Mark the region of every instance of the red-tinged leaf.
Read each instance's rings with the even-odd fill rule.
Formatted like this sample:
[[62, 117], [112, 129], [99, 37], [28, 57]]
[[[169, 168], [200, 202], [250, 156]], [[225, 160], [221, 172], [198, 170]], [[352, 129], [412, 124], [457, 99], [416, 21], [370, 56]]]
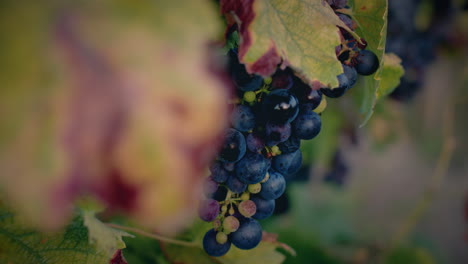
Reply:
[[336, 76], [343, 72], [341, 64], [336, 57], [335, 47], [340, 44], [339, 30], [337, 26], [348, 29], [326, 2], [317, 0], [309, 0], [305, 1], [295, 0], [286, 1], [278, 0], [267, 1], [263, 0], [247, 0], [241, 1], [221, 0], [221, 11], [227, 18], [228, 24], [237, 23], [241, 37], [239, 49], [239, 57], [241, 62], [245, 63], [247, 71], [269, 77], [274, 71], [280, 62], [282, 67], [290, 66], [306, 81], [311, 84], [315, 81], [327, 86], [336, 87], [338, 83]]
[[204, 169], [216, 152], [216, 145], [226, 124], [227, 108], [227, 92], [223, 83], [209, 67], [208, 44], [220, 31], [217, 15], [210, 2], [188, 0], [173, 2], [147, 0], [136, 3], [127, 0], [109, 1], [81, 1], [72, 4], [53, 1], [11, 1], [4, 2], [0, 14], [0, 32], [6, 36], [2, 44], [0, 66], [4, 69], [0, 75], [0, 81], [4, 84], [0, 98], [0, 187], [8, 199], [29, 222], [47, 228], [59, 228], [69, 219], [76, 197], [83, 194], [94, 195], [113, 209], [123, 210], [139, 223], [161, 232], [173, 232], [192, 220]]
[[110, 264], [128, 264], [123, 255], [122, 250], [118, 249], [120, 250], [117, 250], [112, 258], [109, 263]]

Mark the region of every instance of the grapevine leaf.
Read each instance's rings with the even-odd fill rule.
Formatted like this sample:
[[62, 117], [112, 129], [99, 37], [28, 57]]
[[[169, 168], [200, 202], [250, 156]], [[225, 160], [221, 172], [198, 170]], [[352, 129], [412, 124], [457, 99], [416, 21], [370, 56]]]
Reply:
[[2, 2], [0, 13], [0, 31], [4, 35], [0, 56], [2, 90], [0, 96], [0, 189], [23, 217], [43, 228], [53, 229], [65, 225], [73, 211], [72, 203], [79, 194], [91, 194], [111, 208], [125, 211], [140, 224], [165, 232], [173, 232], [190, 222], [195, 213], [198, 190], [205, 167], [215, 154], [216, 145], [226, 124], [227, 106], [227, 94], [221, 81], [210, 66], [207, 43], [221, 32], [218, 16], [211, 2], [202, 0], [162, 1], [95, 1], [89, 0], [74, 2], [50, 1], [20, 1], [8, 0]]
[[358, 25], [356, 32], [367, 41], [367, 48], [375, 53], [379, 59], [380, 63], [379, 69], [372, 76], [360, 76], [358, 82], [353, 89], [356, 90], [363, 90], [359, 93], [360, 107], [361, 112], [363, 115], [363, 121], [360, 126], [365, 125], [371, 116], [377, 100], [379, 87], [381, 83], [381, 79], [384, 62], [384, 54], [386, 38], [387, 24], [388, 3], [387, 0], [377, 0], [373, 1], [361, 0], [349, 0], [349, 4], [351, 8], [351, 12], [348, 13]]
[[[76, 216], [73, 220], [63, 231], [45, 234], [29, 228], [26, 228], [18, 217], [8, 209], [4, 209], [3, 205], [0, 209], [0, 263], [23, 264], [35, 263], [40, 264], [104, 264], [109, 263], [113, 254], [118, 252], [109, 253], [98, 249], [93, 245], [88, 242], [88, 231], [81, 216]], [[121, 245], [117, 248], [121, 248], [125, 245]]]
[[125, 236], [132, 237], [134, 236], [123, 231], [111, 228], [107, 226], [95, 217], [94, 212], [90, 211], [84, 211], [82, 212], [84, 224], [88, 229], [88, 235], [90, 244], [96, 244], [97, 251], [101, 251], [111, 256], [115, 253], [117, 249], [125, 248], [125, 244], [121, 237]]
[[384, 54], [384, 63], [382, 71], [381, 80], [380, 86], [378, 87], [377, 94], [377, 99], [384, 97], [391, 93], [400, 83], [400, 79], [404, 73], [404, 69], [401, 64], [401, 59], [396, 55], [392, 53], [388, 54]]
[[283, 1], [279, 0], [268, 1], [264, 0], [252, 1], [246, 0], [242, 1], [222, 0], [221, 5], [222, 12], [227, 15], [228, 23], [240, 22], [239, 29], [242, 37], [239, 49], [239, 55], [241, 62], [245, 63], [248, 71], [265, 76], [271, 75], [275, 70], [278, 64], [283, 60], [283, 66], [289, 65], [302, 77], [309, 83], [316, 81], [328, 86], [337, 87], [338, 83], [336, 76], [343, 72], [341, 64], [337, 59], [335, 52], [335, 47], [340, 44], [340, 39], [337, 26], [347, 28], [325, 1], [313, 0], [302, 1], [298, 0]]
[[285, 255], [281, 254], [280, 252], [276, 251], [277, 245], [271, 242], [262, 241], [257, 247], [251, 250], [242, 250], [232, 246], [229, 252], [223, 257], [219, 257], [220, 263], [227, 264], [255, 264], [259, 263], [280, 264], [285, 260]]

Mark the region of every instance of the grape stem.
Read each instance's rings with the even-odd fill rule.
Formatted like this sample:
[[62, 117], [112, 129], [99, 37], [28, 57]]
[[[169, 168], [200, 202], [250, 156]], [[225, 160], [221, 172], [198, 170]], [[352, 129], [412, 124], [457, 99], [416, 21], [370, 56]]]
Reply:
[[139, 235], [157, 240], [164, 242], [178, 245], [182, 246], [193, 247], [198, 247], [199, 245], [193, 241], [187, 241], [179, 240], [162, 236], [157, 234], [147, 232], [137, 228], [125, 226], [120, 225], [111, 223], [106, 223], [107, 226], [117, 229], [134, 233]]

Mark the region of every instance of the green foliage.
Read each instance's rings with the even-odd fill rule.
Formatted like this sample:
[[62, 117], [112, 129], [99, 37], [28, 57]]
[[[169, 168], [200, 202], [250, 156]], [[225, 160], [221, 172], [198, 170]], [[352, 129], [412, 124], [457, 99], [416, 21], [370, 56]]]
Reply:
[[356, 31], [360, 36], [366, 40], [368, 44], [367, 48], [375, 53], [379, 59], [380, 63], [379, 69], [372, 76], [361, 76], [353, 89], [360, 90], [358, 98], [361, 112], [363, 116], [362, 126], [368, 121], [372, 114], [377, 100], [377, 93], [381, 82], [381, 78], [384, 62], [383, 58], [385, 47], [387, 26], [388, 0], [377, 0], [373, 1], [359, 0], [350, 0], [349, 3], [351, 10], [350, 14], [358, 25]]
[[[25, 226], [22, 221], [9, 210], [2, 206], [0, 210], [0, 263], [19, 264], [104, 264], [108, 263], [113, 254], [118, 249], [125, 247], [122, 243], [115, 244], [110, 248], [102, 250], [89, 243], [88, 229], [85, 225], [82, 215], [77, 215], [63, 231], [50, 233], [41, 233]], [[109, 232], [103, 233], [103, 237], [96, 238], [99, 241], [121, 241], [121, 234], [116, 237], [114, 231], [112, 235]], [[92, 220], [96, 226], [98, 220]], [[104, 227], [97, 227], [100, 229]]]
[[82, 211], [82, 215], [84, 224], [88, 229], [89, 244], [95, 244], [98, 251], [101, 252], [101, 251], [111, 255], [118, 249], [125, 248], [125, 244], [121, 237], [127, 236], [132, 237], [133, 236], [123, 231], [112, 228], [107, 226], [95, 217], [94, 212], [90, 211]]
[[397, 56], [392, 53], [390, 54], [384, 54], [383, 59], [384, 63], [381, 75], [381, 81], [379, 86], [376, 92], [377, 100], [386, 96], [392, 92], [400, 83], [400, 79], [404, 73], [404, 69], [401, 63], [401, 59]]
[[435, 264], [435, 261], [431, 254], [426, 250], [422, 248], [397, 248], [390, 253], [385, 259], [384, 264], [401, 264], [405, 263], [418, 264]]
[[256, 16], [249, 28], [253, 41], [242, 61], [248, 65], [254, 63], [274, 45], [279, 53], [288, 64], [305, 78], [308, 82], [317, 81], [331, 87], [338, 87], [338, 82], [336, 76], [344, 72], [335, 54], [335, 46], [340, 44], [337, 25], [347, 28], [344, 24], [334, 13], [332, 9], [321, 1], [307, 1], [293, 0], [287, 1], [273, 0], [271, 1], [255, 1], [253, 7]]

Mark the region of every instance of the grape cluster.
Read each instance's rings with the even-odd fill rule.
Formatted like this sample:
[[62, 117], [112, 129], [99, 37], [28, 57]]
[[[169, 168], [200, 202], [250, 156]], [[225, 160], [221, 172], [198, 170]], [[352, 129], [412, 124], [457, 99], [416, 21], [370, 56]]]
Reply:
[[[364, 75], [372, 74], [378, 68], [378, 60], [375, 54], [366, 50], [347, 31], [342, 31], [343, 43], [338, 48], [338, 57], [341, 61], [344, 73], [337, 76], [340, 85], [334, 88], [324, 87], [320, 89], [314, 89], [294, 74], [292, 68], [279, 69], [270, 77], [264, 78], [258, 75], [248, 73], [244, 65], [239, 62], [237, 50], [233, 49], [228, 52], [228, 71], [236, 89], [237, 100], [231, 115], [231, 127], [226, 131], [223, 143], [216, 159], [210, 167], [211, 174], [206, 180], [204, 187], [204, 197], [200, 204], [198, 214], [203, 221], [212, 222], [213, 226], [203, 237], [203, 247], [210, 256], [222, 256], [228, 252], [232, 244], [238, 248], [246, 250], [256, 247], [262, 239], [262, 228], [258, 221], [271, 216], [275, 208], [275, 200], [284, 193], [287, 181], [299, 170], [302, 164], [302, 154], [300, 148], [301, 140], [310, 140], [318, 135], [322, 126], [320, 114], [326, 107], [325, 96], [333, 98], [340, 97], [356, 83], [358, 73]], [[351, 19], [344, 16], [345, 21]]]

